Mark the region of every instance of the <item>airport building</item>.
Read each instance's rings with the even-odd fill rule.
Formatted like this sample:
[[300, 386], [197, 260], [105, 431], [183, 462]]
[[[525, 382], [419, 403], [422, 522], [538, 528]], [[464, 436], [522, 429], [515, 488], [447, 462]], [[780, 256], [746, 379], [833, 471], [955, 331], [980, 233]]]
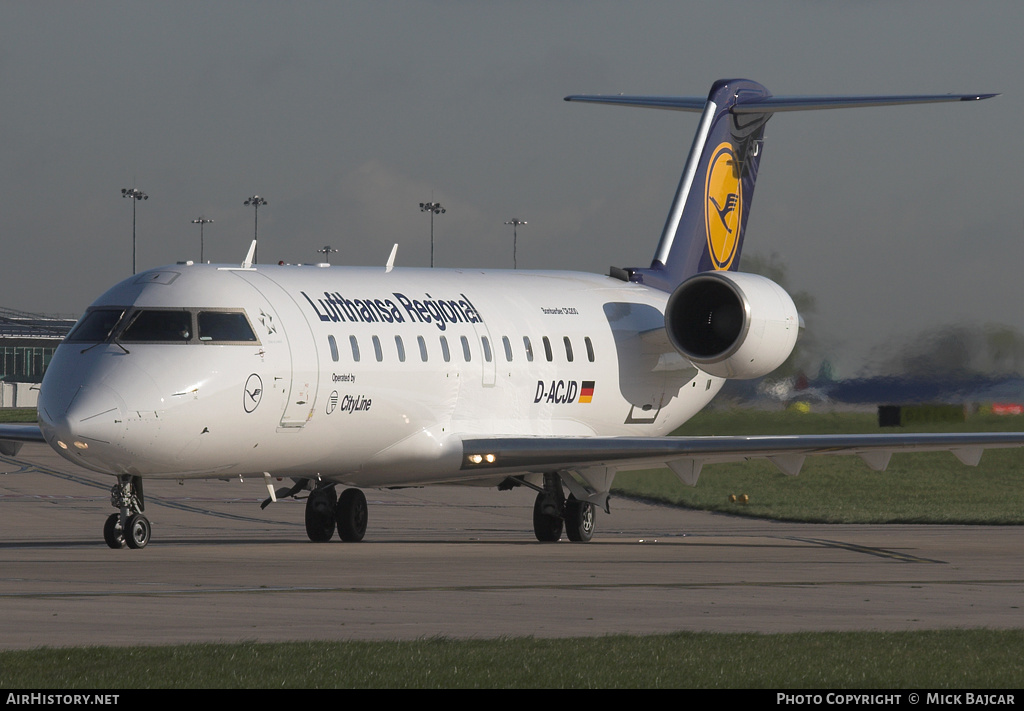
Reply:
[[0, 407], [36, 407], [39, 383], [58, 345], [74, 324], [76, 319], [44, 316], [0, 308]]

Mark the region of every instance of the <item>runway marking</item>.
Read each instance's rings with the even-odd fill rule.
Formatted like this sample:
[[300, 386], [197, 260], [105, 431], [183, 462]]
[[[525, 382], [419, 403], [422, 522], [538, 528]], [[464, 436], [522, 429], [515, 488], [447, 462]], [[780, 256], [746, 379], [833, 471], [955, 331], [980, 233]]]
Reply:
[[865, 554], [907, 562], [918, 563], [949, 564], [945, 561], [924, 558], [889, 550], [824, 539], [805, 538], [792, 536], [779, 537], [784, 540], [790, 540], [809, 543], [820, 546], [832, 548], [837, 548]]
[[[325, 593], [380, 594], [384, 593], [519, 592], [535, 590], [584, 590], [588, 591], [646, 589], [692, 590], [722, 588], [753, 588], [896, 587], [916, 587], [994, 585], [1024, 585], [1024, 579], [1010, 579], [948, 580], [832, 581], [825, 582], [807, 581], [743, 582], [623, 583], [586, 583], [578, 584], [423, 586], [384, 587], [304, 586], [268, 586], [207, 589], [131, 590], [58, 592], [0, 592], [0, 598], [50, 598], [55, 599], [93, 597], [151, 597], [240, 594]], [[160, 583], [136, 583], [140, 585], [157, 585]]]
[[[214, 503], [245, 502], [249, 497], [234, 497], [223, 499], [185, 497], [157, 497], [147, 498], [147, 504], [229, 520], [265, 525], [269, 523], [299, 527], [298, 523], [276, 521], [264, 517], [252, 516], [215, 511], [186, 501], [196, 502], [203, 501]], [[763, 536], [769, 538], [800, 542], [822, 547], [838, 549], [904, 562], [913, 563], [948, 564], [946, 561], [924, 558], [900, 552], [825, 539], [809, 538], [793, 536]], [[0, 456], [0, 461], [20, 467], [15, 471], [3, 473], [24, 473], [34, 471], [92, 487], [106, 490], [107, 486], [92, 479], [7, 456]], [[18, 494], [0, 495], [0, 503], [34, 499], [57, 500], [96, 500], [97, 497]], [[660, 536], [664, 538], [688, 537], [687, 534], [667, 535]], [[296, 499], [280, 503], [296, 503]], [[611, 543], [615, 541], [601, 541]]]
[[30, 500], [68, 500], [91, 501], [100, 501], [108, 497], [90, 496], [58, 495], [46, 494], [0, 494], [0, 503]]
[[70, 473], [11, 457], [5, 456], [0, 456], [0, 461], [16, 465], [20, 468], [15, 472], [4, 472], [7, 473], [25, 473], [36, 472], [91, 487], [109, 490], [109, 487], [84, 476]]
[[[146, 506], [159, 506], [236, 521], [265, 524], [270, 523], [281, 523], [289, 526], [294, 524], [277, 521], [276, 522], [266, 518], [219, 512], [197, 506], [186, 504], [174, 499], [159, 497], [146, 497]], [[108, 491], [113, 484], [106, 485], [87, 477], [23, 461], [12, 457], [0, 456], [0, 461], [20, 466], [18, 473], [38, 472], [83, 485]], [[97, 497], [77, 496], [78, 497], [41, 496], [32, 498], [61, 499], [97, 500]], [[0, 495], [0, 501], [7, 500], [25, 499], [33, 495]], [[189, 497], [181, 497], [185, 500], [190, 500]]]

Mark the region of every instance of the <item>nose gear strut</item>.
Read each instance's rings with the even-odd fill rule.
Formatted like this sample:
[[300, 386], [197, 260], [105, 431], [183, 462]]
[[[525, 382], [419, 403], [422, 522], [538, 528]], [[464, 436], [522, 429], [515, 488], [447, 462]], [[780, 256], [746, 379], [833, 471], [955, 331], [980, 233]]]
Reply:
[[126, 475], [118, 476], [118, 482], [111, 488], [111, 505], [120, 512], [109, 515], [104, 525], [104, 540], [110, 548], [119, 549], [125, 546], [134, 549], [144, 548], [148, 544], [151, 534], [151, 524], [143, 513], [145, 508], [142, 481], [141, 477]]

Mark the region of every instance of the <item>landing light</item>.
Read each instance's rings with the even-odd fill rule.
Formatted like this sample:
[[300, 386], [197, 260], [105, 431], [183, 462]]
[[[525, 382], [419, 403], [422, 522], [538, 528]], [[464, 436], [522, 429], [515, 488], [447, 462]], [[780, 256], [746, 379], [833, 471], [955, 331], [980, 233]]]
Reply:
[[75, 441], [73, 444], [75, 448], [79, 449], [80, 450], [87, 450], [89, 445], [85, 442], [79, 441]]
[[483, 463], [492, 464], [496, 463], [496, 455], [489, 453], [484, 455], [478, 454], [467, 455], [467, 459], [470, 464], [478, 465]]
[[59, 440], [58, 439], [57, 443], [60, 448], [66, 450], [68, 449], [68, 446], [63, 442]]

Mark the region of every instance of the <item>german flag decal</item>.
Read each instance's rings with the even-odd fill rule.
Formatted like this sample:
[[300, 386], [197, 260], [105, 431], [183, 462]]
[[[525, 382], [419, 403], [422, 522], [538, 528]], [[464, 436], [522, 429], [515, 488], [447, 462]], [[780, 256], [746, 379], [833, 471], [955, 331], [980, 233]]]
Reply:
[[583, 381], [581, 385], [581, 389], [578, 403], [591, 403], [594, 390], [595, 381]]

